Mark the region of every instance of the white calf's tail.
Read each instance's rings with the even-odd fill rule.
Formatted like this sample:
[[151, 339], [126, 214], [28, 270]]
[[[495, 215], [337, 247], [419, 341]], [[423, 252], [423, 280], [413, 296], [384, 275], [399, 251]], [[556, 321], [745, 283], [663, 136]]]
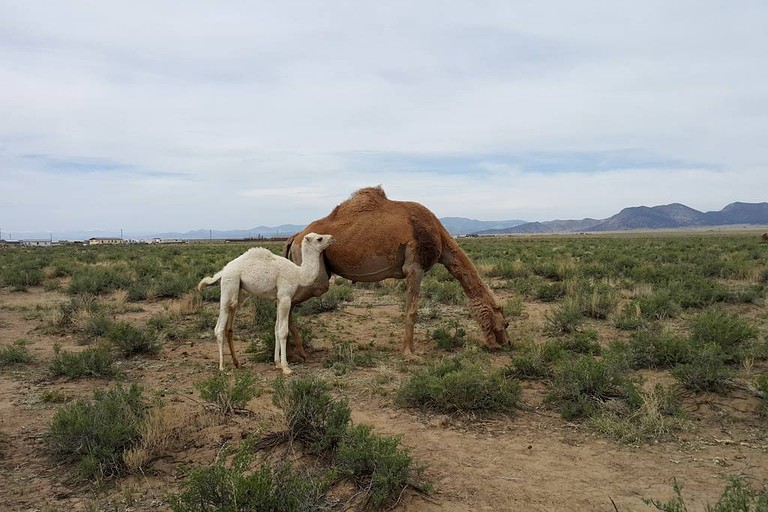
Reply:
[[221, 271], [217, 273], [212, 277], [206, 277], [201, 280], [197, 286], [197, 290], [200, 291], [204, 288], [213, 284], [219, 281], [221, 277], [222, 273]]

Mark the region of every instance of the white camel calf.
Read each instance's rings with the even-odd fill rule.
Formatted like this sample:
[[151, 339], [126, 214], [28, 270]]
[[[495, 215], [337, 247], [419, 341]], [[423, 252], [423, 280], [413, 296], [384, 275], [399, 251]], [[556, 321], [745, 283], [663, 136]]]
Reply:
[[322, 253], [334, 240], [331, 235], [319, 235], [311, 232], [305, 236], [301, 247], [302, 253], [302, 265], [298, 266], [290, 260], [276, 255], [264, 248], [252, 248], [230, 262], [219, 272], [212, 277], [204, 277], [198, 285], [198, 291], [220, 280], [221, 292], [219, 317], [215, 329], [219, 350], [219, 368], [223, 371], [223, 344], [226, 337], [234, 364], [239, 367], [233, 344], [233, 324], [236, 310], [245, 298], [241, 296], [240, 290], [262, 298], [277, 299], [277, 315], [275, 327], [275, 365], [285, 374], [290, 374], [286, 353], [286, 342], [288, 331], [288, 320], [292, 299], [298, 288], [310, 286], [316, 279], [320, 270], [320, 258]]

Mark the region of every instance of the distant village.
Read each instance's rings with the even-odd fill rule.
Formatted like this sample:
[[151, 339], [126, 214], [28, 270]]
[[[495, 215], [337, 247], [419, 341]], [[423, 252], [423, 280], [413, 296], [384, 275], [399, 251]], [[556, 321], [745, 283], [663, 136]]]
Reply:
[[0, 239], [0, 246], [46, 247], [64, 245], [86, 245], [90, 246], [107, 245], [140, 244], [181, 244], [190, 243], [253, 242], [276, 241], [285, 241], [289, 238], [286, 236], [282, 237], [261, 237], [229, 239], [191, 239], [173, 238], [131, 239], [127, 239], [119, 237], [94, 237], [84, 240], [58, 240], [54, 241], [52, 238], [46, 239], [32, 239], [10, 240]]

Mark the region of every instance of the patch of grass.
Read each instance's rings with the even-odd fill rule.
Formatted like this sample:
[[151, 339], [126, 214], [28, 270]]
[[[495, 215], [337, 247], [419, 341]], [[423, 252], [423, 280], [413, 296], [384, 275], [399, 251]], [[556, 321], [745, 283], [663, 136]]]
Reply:
[[[707, 504], [705, 508], [706, 512], [765, 512], [768, 508], [768, 493], [752, 491], [742, 480], [736, 477], [731, 477], [718, 501], [714, 506]], [[688, 512], [688, 508], [682, 495], [683, 485], [674, 478], [673, 483], [674, 497], [665, 502], [644, 498], [643, 502], [665, 512]]]
[[24, 340], [17, 340], [14, 343], [0, 347], [0, 368], [21, 364], [28, 364], [32, 362], [33, 358], [27, 347], [28, 342]]
[[505, 377], [504, 371], [488, 372], [483, 369], [480, 364], [470, 362], [463, 358], [450, 358], [412, 375], [411, 379], [400, 387], [396, 400], [399, 405], [409, 407], [417, 407], [440, 412], [513, 412], [519, 400], [520, 392], [519, 383]]
[[541, 284], [534, 290], [534, 297], [543, 302], [553, 302], [563, 298], [566, 294], [565, 283], [558, 281], [550, 283], [546, 282]]
[[585, 319], [578, 299], [570, 298], [566, 298], [563, 303], [546, 313], [545, 318], [545, 327], [546, 331], [552, 334], [568, 334], [576, 332]]
[[640, 329], [647, 325], [648, 321], [642, 314], [640, 306], [637, 302], [633, 301], [624, 305], [618, 315], [614, 319], [614, 326], [619, 329], [628, 331]]
[[253, 375], [248, 370], [236, 370], [231, 376], [219, 371], [212, 377], [200, 382], [195, 385], [204, 400], [215, 405], [222, 414], [232, 414], [244, 409], [248, 402], [260, 394], [261, 390], [256, 387]]
[[718, 344], [710, 343], [697, 345], [688, 363], [682, 364], [673, 369], [672, 373], [685, 388], [697, 392], [711, 392], [722, 393], [726, 390], [727, 384], [733, 373], [726, 364], [726, 357]]
[[728, 362], [733, 362], [739, 360], [743, 349], [751, 342], [756, 341], [759, 333], [758, 329], [747, 320], [739, 316], [716, 308], [712, 308], [703, 312], [693, 319], [691, 323], [691, 334], [694, 341], [700, 344], [714, 344], [719, 347]]
[[572, 333], [572, 334], [561, 339], [561, 342], [564, 348], [569, 351], [581, 354], [596, 355], [601, 355], [602, 349], [598, 341], [598, 333], [594, 330], [584, 330], [586, 331]]
[[94, 295], [98, 295], [108, 293], [120, 289], [124, 289], [128, 288], [132, 281], [127, 272], [114, 268], [103, 266], [84, 266], [74, 274], [67, 290], [69, 294], [76, 295], [86, 293]]
[[515, 354], [510, 365], [504, 370], [505, 375], [524, 380], [534, 380], [550, 378], [554, 373], [554, 365], [558, 361], [565, 355], [565, 350], [563, 344], [558, 340], [548, 340], [542, 344], [531, 342], [522, 345], [520, 352]]
[[575, 360], [564, 359], [557, 369], [553, 381], [551, 390], [545, 400], [556, 405], [564, 419], [572, 419], [593, 416], [608, 402], [623, 402], [630, 409], [636, 408], [639, 403], [639, 394], [633, 383], [627, 377], [622, 366], [614, 364], [610, 359], [599, 360], [586, 356]]
[[450, 351], [464, 347], [468, 340], [466, 330], [454, 321], [443, 327], [436, 328], [431, 334], [432, 339], [436, 342], [437, 347], [443, 350]]
[[58, 390], [46, 390], [41, 392], [38, 396], [40, 401], [44, 403], [63, 403], [68, 401], [69, 397], [64, 393]]
[[157, 339], [153, 331], [136, 327], [128, 322], [118, 321], [109, 326], [105, 336], [118, 350], [125, 357], [127, 357], [139, 354], [156, 354], [161, 350], [162, 346]]
[[630, 367], [635, 368], [673, 368], [677, 365], [690, 362], [694, 348], [689, 340], [675, 335], [668, 330], [658, 327], [652, 329], [638, 331], [632, 334], [626, 346], [622, 348], [626, 353]]
[[635, 302], [640, 310], [642, 317], [648, 320], [662, 320], [676, 317], [681, 313], [682, 308], [672, 295], [670, 291], [666, 290], [661, 290], [635, 298]]
[[344, 435], [351, 420], [351, 411], [347, 402], [343, 400], [336, 400], [331, 396], [326, 383], [316, 378], [305, 378], [295, 379], [288, 383], [281, 375], [274, 382], [273, 403], [281, 408], [285, 415], [288, 427], [288, 440], [301, 442], [309, 453], [325, 455], [334, 451]]
[[185, 479], [183, 492], [169, 497], [170, 508], [175, 512], [236, 512], [248, 510], [278, 512], [307, 512], [327, 510], [325, 495], [329, 486], [329, 477], [319, 478], [301, 469], [294, 469], [289, 463], [280, 463], [273, 465], [263, 462], [257, 466], [249, 443], [243, 443], [240, 449], [232, 455], [228, 453], [221, 456], [210, 466], [191, 470]]
[[140, 426], [146, 414], [146, 404], [142, 397], [142, 390], [134, 384], [130, 388], [115, 387], [105, 390], [95, 390], [93, 400], [78, 400], [59, 409], [54, 416], [46, 436], [48, 444], [56, 458], [75, 465], [77, 472], [82, 478], [98, 480], [124, 474], [126, 469], [122, 454], [140, 439]]
[[89, 347], [78, 353], [62, 351], [59, 345], [54, 344], [54, 357], [48, 369], [53, 376], [65, 376], [71, 378], [110, 378], [115, 376], [119, 373], [115, 363], [115, 358], [109, 346], [101, 345]]
[[674, 392], [657, 385], [654, 390], [640, 393], [640, 403], [638, 407], [634, 408], [623, 406], [603, 411], [590, 418], [590, 426], [599, 432], [622, 443], [635, 444], [673, 440], [675, 432], [687, 429], [689, 423], [684, 419], [679, 397]]
[[374, 433], [372, 427], [365, 425], [356, 425], [349, 428], [338, 447], [336, 455], [336, 468], [340, 475], [348, 477], [353, 480], [359, 489], [365, 489], [368, 496], [365, 505], [377, 509], [393, 504], [411, 479], [413, 471], [412, 460], [407, 449], [400, 446], [401, 436], [380, 436]]
[[371, 351], [367, 350], [359, 350], [356, 345], [345, 340], [340, 342], [333, 339], [332, 344], [331, 354], [324, 362], [324, 366], [328, 368], [333, 368], [336, 375], [342, 375], [348, 372], [350, 369], [362, 367], [370, 367], [374, 366], [376, 359]]

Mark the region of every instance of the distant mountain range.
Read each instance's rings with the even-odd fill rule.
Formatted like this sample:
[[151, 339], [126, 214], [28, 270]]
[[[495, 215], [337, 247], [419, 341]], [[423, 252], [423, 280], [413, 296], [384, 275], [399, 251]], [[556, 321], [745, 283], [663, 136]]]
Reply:
[[[768, 202], [756, 203], [735, 202], [716, 212], [701, 212], [679, 203], [650, 207], [642, 206], [626, 208], [606, 219], [557, 220], [538, 222], [527, 222], [523, 220], [486, 221], [457, 217], [444, 217], [439, 219], [452, 235], [459, 236], [471, 234], [487, 235], [500, 234], [533, 234], [661, 229], [680, 229], [712, 226], [741, 225], [755, 225], [768, 226]], [[196, 239], [236, 239], [281, 237], [288, 236], [303, 230], [306, 225], [285, 224], [278, 226], [258, 226], [250, 229], [230, 230], [207, 230], [203, 229], [185, 232], [141, 233], [126, 233], [124, 238], [143, 240], [156, 238], [189, 240]], [[95, 237], [114, 237], [121, 236], [120, 232], [102, 231], [69, 231], [52, 233], [46, 232], [2, 233], [0, 238], [20, 240], [41, 239], [64, 240], [85, 240]]]
[[505, 228], [479, 230], [473, 233], [482, 235], [503, 234], [534, 234], [580, 232], [597, 232], [635, 230], [678, 229], [735, 225], [768, 225], [768, 202], [750, 203], [734, 202], [719, 211], [701, 212], [682, 204], [676, 203], [651, 207], [642, 206], [625, 208], [618, 213], [606, 219], [559, 220], [525, 223]]

